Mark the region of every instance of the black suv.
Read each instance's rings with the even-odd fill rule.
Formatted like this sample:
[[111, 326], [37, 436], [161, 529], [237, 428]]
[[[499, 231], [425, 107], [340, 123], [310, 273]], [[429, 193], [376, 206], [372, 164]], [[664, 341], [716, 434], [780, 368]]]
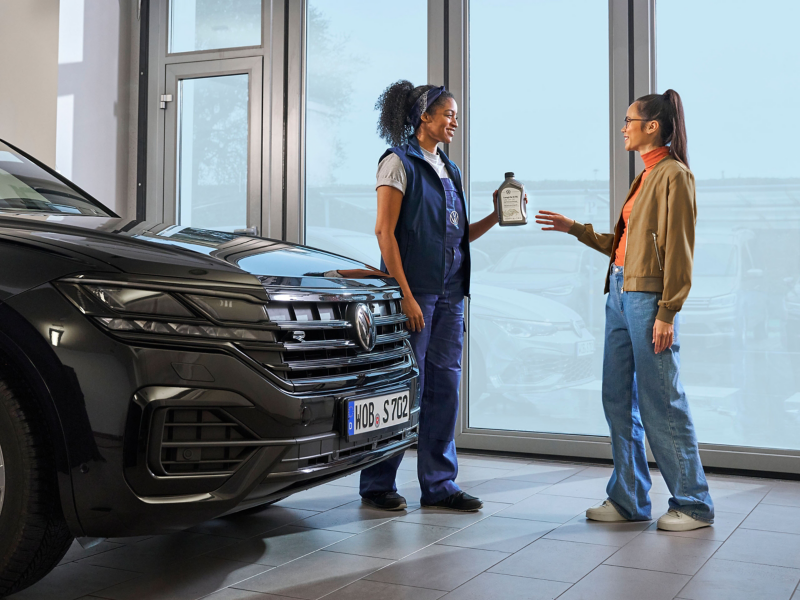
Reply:
[[239, 234], [123, 220], [69, 181], [15, 147], [0, 141], [0, 582], [0, 597], [33, 584], [58, 563], [75, 536], [87, 545], [95, 538], [156, 534], [180, 530], [227, 513], [267, 503], [363, 469], [410, 447], [415, 441], [419, 410], [418, 371], [405, 328], [397, 283], [362, 263], [304, 246]]

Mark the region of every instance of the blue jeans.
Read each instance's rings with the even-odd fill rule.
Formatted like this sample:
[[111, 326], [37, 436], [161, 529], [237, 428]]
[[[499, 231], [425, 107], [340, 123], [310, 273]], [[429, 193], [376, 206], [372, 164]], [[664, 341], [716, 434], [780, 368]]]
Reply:
[[624, 273], [622, 268], [612, 265], [609, 294], [607, 300], [602, 392], [603, 405], [611, 436], [614, 470], [607, 487], [608, 497], [623, 517], [632, 520], [646, 520], [651, 518], [651, 504], [648, 494], [651, 484], [644, 443], [645, 432], [655, 459], [672, 496], [669, 501], [669, 507], [702, 521], [713, 522], [714, 509], [699, 455], [698, 444], [685, 393], [679, 379], [680, 351], [678, 316], [675, 320], [673, 346], [655, 355], [652, 333], [661, 294], [645, 292], [623, 292]]
[[[411, 332], [410, 341], [420, 369], [419, 384], [422, 390], [418, 445], [418, 472], [423, 504], [434, 504], [459, 491], [455, 481], [458, 469], [454, 436], [458, 410], [464, 328], [464, 296], [460, 287], [443, 295], [419, 294], [414, 296], [423, 313], [425, 326], [421, 332]], [[402, 459], [402, 453], [361, 472], [360, 491], [361, 496], [396, 490], [396, 473]]]

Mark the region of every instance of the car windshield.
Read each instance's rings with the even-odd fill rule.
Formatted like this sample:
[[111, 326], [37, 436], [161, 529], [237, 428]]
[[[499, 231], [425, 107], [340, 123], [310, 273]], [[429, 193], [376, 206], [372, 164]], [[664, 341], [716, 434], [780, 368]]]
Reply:
[[0, 213], [33, 213], [95, 216], [111, 217], [115, 215], [97, 202], [83, 195], [0, 141]]
[[738, 267], [737, 258], [737, 248], [734, 244], [718, 243], [698, 243], [695, 249], [694, 255], [693, 274], [696, 276], [708, 276], [727, 277], [736, 276]]
[[495, 271], [499, 273], [517, 273], [521, 272], [532, 273], [573, 273], [579, 269], [580, 252], [554, 250], [550, 248], [539, 248], [534, 246], [519, 249], [511, 252], [499, 261]]

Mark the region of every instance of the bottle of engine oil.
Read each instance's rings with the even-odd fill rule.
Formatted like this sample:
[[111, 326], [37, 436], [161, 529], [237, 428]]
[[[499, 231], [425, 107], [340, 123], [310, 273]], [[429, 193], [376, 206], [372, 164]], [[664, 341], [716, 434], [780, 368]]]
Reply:
[[524, 186], [514, 178], [514, 172], [506, 172], [504, 181], [498, 189], [497, 208], [498, 218], [500, 226], [514, 226], [527, 224], [527, 209], [525, 201], [525, 193]]

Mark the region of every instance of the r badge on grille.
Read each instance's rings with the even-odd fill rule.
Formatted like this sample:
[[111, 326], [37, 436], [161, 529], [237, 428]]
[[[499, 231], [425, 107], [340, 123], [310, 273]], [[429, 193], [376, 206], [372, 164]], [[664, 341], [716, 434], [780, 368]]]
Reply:
[[377, 330], [374, 316], [367, 304], [361, 303], [348, 305], [347, 314], [347, 318], [351, 325], [352, 334], [354, 338], [364, 350], [371, 352], [374, 348], [377, 337]]

